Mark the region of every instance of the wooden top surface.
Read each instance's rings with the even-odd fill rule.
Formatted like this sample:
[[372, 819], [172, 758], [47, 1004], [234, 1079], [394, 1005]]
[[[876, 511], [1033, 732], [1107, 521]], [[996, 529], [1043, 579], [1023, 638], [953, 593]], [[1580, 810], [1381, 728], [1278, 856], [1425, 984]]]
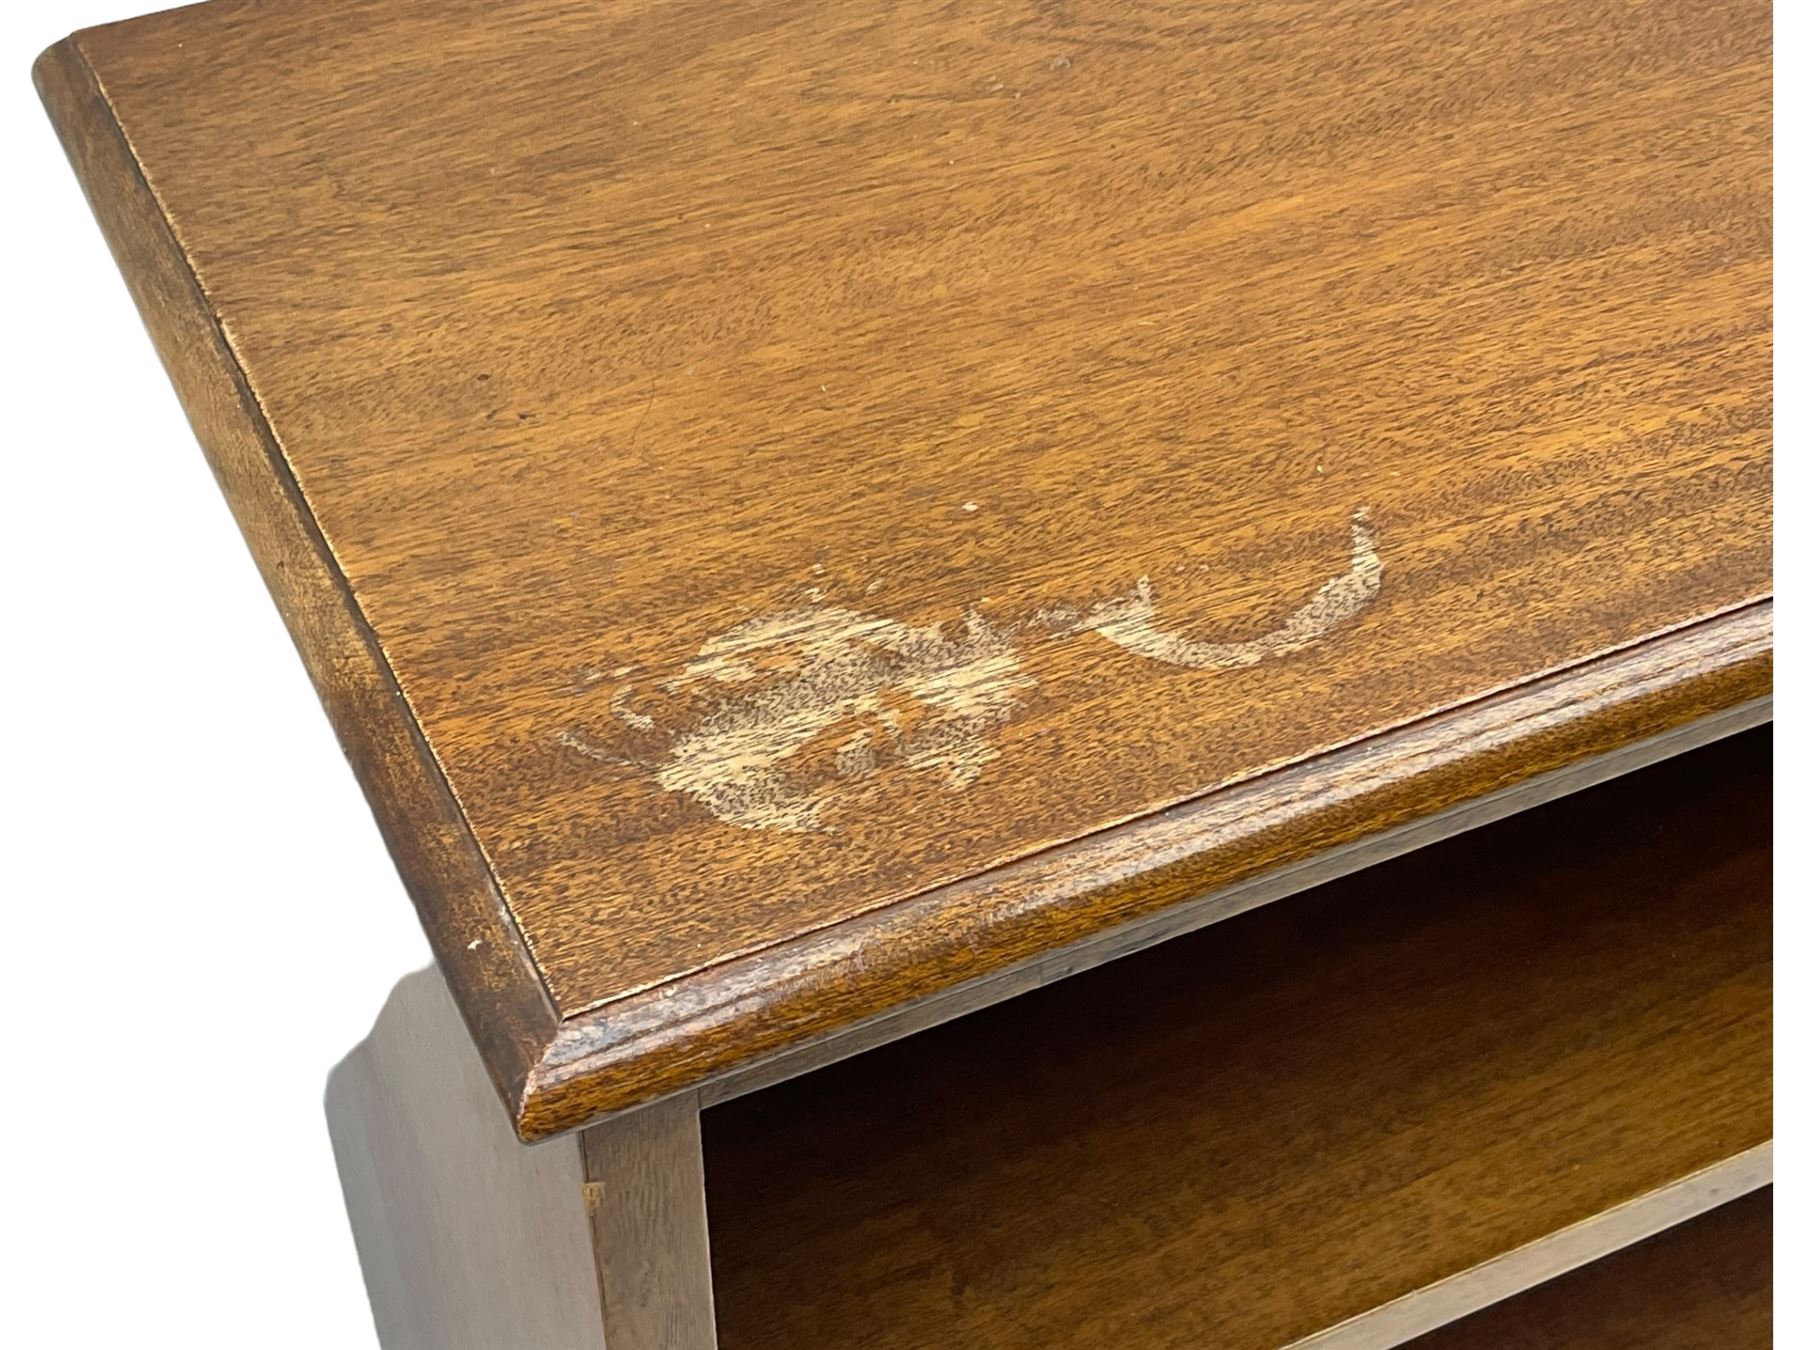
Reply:
[[[1764, 2], [1203, 3], [403, 0], [267, 5], [219, 1], [79, 34], [40, 62], [38, 81], [169, 367], [367, 788], [462, 1003], [528, 1133], [567, 1124], [1045, 949], [1140, 910], [1766, 691], [1771, 499], [1771, 16]], [[1381, 780], [1438, 784], [1360, 808], [1315, 785], [1318, 812], [1258, 853], [1190, 834], [1179, 851], [1214, 868], [1134, 890], [1151, 861], [1097, 863], [1078, 841], [1117, 838], [1178, 804], [1263, 782], [1442, 714], [1494, 717], [1488, 697], [1623, 652], [1608, 725], [1565, 708], [1562, 739], [1479, 770], [1471, 721]], [[917, 901], [1002, 879], [945, 925]], [[1022, 860], [1061, 860], [1023, 895], [1005, 890]]]

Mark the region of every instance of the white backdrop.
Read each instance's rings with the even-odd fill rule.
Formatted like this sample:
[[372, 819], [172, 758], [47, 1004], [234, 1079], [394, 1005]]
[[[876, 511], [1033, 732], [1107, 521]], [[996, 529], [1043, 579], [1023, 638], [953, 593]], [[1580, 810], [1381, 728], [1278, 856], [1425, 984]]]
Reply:
[[5, 955], [0, 1007], [6, 1037], [0, 1341], [25, 1350], [54, 1346], [326, 1347], [371, 1350], [375, 1343], [320, 1106], [327, 1069], [364, 1034], [394, 980], [430, 956], [355, 782], [213, 481], [29, 82], [36, 53], [71, 30], [158, 7], [153, 0], [6, 0], [0, 7], [0, 119], [6, 175], [6, 395], [0, 540], [5, 550], [4, 706]]
[[[2, 0], [0, 17], [0, 129], [5, 151], [5, 401], [0, 510], [5, 586], [0, 646], [6, 958], [0, 993], [5, 1045], [0, 1342], [20, 1347], [373, 1347], [375, 1343], [324, 1127], [321, 1100], [326, 1071], [365, 1032], [394, 980], [430, 959], [407, 900], [300, 665], [213, 482], [28, 81], [35, 54], [71, 30], [156, 8], [155, 0]], [[1785, 1205], [1777, 1217], [1784, 1273], [1791, 1246]], [[1792, 0], [1780, 0], [1778, 50], [1784, 52]], [[1785, 826], [1778, 831], [1778, 876], [1788, 873]], [[1786, 90], [1777, 80], [1778, 122], [1785, 127]], [[1777, 908], [1780, 951], [1792, 926]], [[1782, 765], [1790, 736], [1777, 724]]]

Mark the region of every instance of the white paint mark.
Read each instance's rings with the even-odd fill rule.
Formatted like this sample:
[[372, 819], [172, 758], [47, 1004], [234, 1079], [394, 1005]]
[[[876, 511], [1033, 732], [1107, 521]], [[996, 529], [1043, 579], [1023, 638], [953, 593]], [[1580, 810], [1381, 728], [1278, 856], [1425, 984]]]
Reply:
[[635, 670], [634, 666], [627, 665], [605, 670], [591, 666], [578, 667], [575, 673], [577, 683], [583, 685], [592, 685], [603, 681], [619, 679]]
[[[1035, 681], [1020, 661], [1019, 639], [1033, 631], [1052, 641], [1091, 632], [1138, 656], [1191, 670], [1236, 670], [1316, 643], [1366, 608], [1381, 590], [1382, 565], [1366, 511], [1352, 516], [1350, 564], [1275, 628], [1251, 640], [1199, 642], [1159, 623], [1151, 579], [1144, 577], [1130, 593], [1081, 609], [1063, 602], [1009, 627], [997, 627], [971, 608], [958, 624], [918, 626], [818, 602], [822, 592], [811, 587], [814, 606], [745, 620], [704, 643], [689, 664], [657, 686], [687, 711], [659, 721], [628, 706], [634, 685], [620, 684], [610, 697], [614, 720], [639, 737], [657, 737], [653, 754], [615, 752], [573, 728], [560, 733], [560, 743], [599, 762], [635, 765], [732, 825], [789, 832], [830, 829], [828, 814], [839, 782], [869, 778], [888, 764], [934, 776], [949, 790], [967, 789], [998, 754], [991, 736], [1015, 715]], [[828, 762], [806, 752], [826, 735], [833, 736]]]
[[[1009, 720], [1032, 679], [1023, 672], [1009, 639], [971, 612], [957, 627], [910, 625], [838, 607], [819, 607], [749, 620], [708, 641], [691, 664], [663, 686], [668, 692], [754, 682], [754, 687], [716, 700], [697, 725], [674, 735], [654, 772], [662, 787], [688, 795], [723, 820], [750, 828], [802, 831], [825, 828], [826, 790], [789, 771], [790, 763], [814, 739], [836, 725], [874, 720], [888, 730], [899, 763], [911, 771], [935, 773], [950, 788], [966, 788], [995, 755], [986, 733]], [[841, 748], [842, 764], [854, 773], [873, 763], [872, 746], [854, 735]], [[909, 704], [918, 714], [909, 728], [899, 714]]]
[[654, 718], [638, 712], [625, 705], [633, 693], [634, 685], [625, 684], [618, 687], [611, 696], [610, 707], [615, 717], [634, 730], [643, 731], [653, 730], [655, 726]]
[[971, 500], [963, 503], [961, 509], [966, 513], [974, 513], [980, 510], [979, 503]]
[[466, 950], [474, 951], [482, 945], [482, 939], [478, 937], [467, 944]]
[[1132, 595], [1099, 604], [1082, 625], [1137, 655], [1190, 669], [1236, 669], [1255, 665], [1270, 657], [1283, 655], [1315, 643], [1367, 607], [1380, 590], [1383, 566], [1376, 550], [1377, 537], [1365, 511], [1358, 510], [1352, 520], [1352, 551], [1349, 570], [1325, 582], [1307, 603], [1292, 612], [1280, 626], [1253, 639], [1235, 642], [1205, 642], [1190, 639], [1158, 625], [1150, 578], [1141, 578]]
[[630, 764], [634, 762], [628, 757], [618, 754], [595, 744], [578, 731], [571, 728], [563, 730], [557, 737], [558, 743], [584, 756], [602, 763], [613, 764]]

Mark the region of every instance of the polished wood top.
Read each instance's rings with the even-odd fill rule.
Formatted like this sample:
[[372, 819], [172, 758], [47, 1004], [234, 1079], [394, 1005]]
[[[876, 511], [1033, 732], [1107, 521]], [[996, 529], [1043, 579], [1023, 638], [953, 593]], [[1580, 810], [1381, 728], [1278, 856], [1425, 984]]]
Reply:
[[1062, 3], [368, 0], [271, 6], [223, 0], [79, 34], [39, 62], [39, 86], [389, 838], [456, 992], [526, 1135], [558, 1130], [1054, 949], [1192, 895], [1767, 694], [1771, 566], [1771, 19], [1766, 3]]

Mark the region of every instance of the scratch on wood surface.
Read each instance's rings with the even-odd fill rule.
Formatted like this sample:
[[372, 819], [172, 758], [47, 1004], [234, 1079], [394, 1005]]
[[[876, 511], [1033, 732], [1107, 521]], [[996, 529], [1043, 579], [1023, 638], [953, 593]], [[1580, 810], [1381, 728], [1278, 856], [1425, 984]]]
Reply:
[[634, 729], [642, 731], [654, 729], [655, 724], [653, 719], [626, 706], [634, 687], [630, 684], [623, 684], [618, 687], [611, 696], [610, 703], [611, 710], [618, 719]]
[[[1245, 668], [1317, 643], [1366, 608], [1379, 592], [1383, 575], [1376, 534], [1364, 510], [1352, 518], [1350, 563], [1276, 627], [1252, 639], [1216, 643], [1189, 638], [1160, 622], [1149, 577], [1129, 592], [1082, 609], [1064, 602], [1041, 609], [1020, 623], [997, 627], [972, 608], [957, 623], [920, 625], [820, 603], [746, 620], [706, 641], [687, 664], [656, 688], [694, 711], [686, 718], [657, 717], [630, 706], [635, 686], [620, 683], [609, 697], [610, 714], [641, 748], [620, 752], [573, 727], [559, 734], [560, 743], [594, 760], [645, 768], [665, 790], [686, 795], [724, 822], [745, 828], [801, 832], [831, 829], [828, 816], [837, 784], [868, 777], [888, 766], [932, 776], [948, 790], [967, 789], [998, 754], [991, 735], [1013, 718], [1037, 680], [1024, 668], [1019, 641], [1029, 633], [1049, 642], [1091, 632], [1138, 656], [1192, 671]], [[822, 772], [811, 750], [820, 742], [832, 749]]]
[[[884, 725], [899, 763], [910, 770], [937, 772], [951, 788], [967, 787], [994, 753], [984, 733], [1010, 719], [1023, 692], [1035, 682], [1023, 672], [1011, 641], [972, 612], [958, 625], [916, 626], [837, 607], [822, 606], [748, 620], [707, 642], [693, 661], [662, 687], [675, 693], [704, 681], [728, 685], [760, 681], [740, 697], [722, 699], [691, 729], [674, 736], [654, 773], [662, 786], [693, 798], [723, 820], [746, 827], [801, 831], [821, 828], [826, 793], [806, 790], [783, 766], [825, 730], [865, 718]], [[853, 773], [874, 768], [873, 745], [858, 743], [839, 759]], [[909, 701], [925, 712], [909, 727], [903, 726], [895, 705]]]
[[1152, 584], [1148, 577], [1141, 578], [1131, 596], [1100, 603], [1082, 625], [1137, 655], [1191, 669], [1233, 669], [1255, 665], [1269, 657], [1282, 655], [1315, 643], [1367, 607], [1380, 590], [1383, 569], [1376, 547], [1378, 539], [1365, 511], [1358, 510], [1352, 520], [1352, 552], [1349, 570], [1326, 581], [1308, 602], [1291, 613], [1278, 628], [1249, 640], [1223, 643], [1193, 640], [1157, 624]]
[[557, 739], [558, 743], [586, 757], [603, 763], [616, 764], [629, 764], [635, 762], [627, 756], [619, 754], [594, 743], [579, 731], [573, 728], [568, 728], [559, 733]]

